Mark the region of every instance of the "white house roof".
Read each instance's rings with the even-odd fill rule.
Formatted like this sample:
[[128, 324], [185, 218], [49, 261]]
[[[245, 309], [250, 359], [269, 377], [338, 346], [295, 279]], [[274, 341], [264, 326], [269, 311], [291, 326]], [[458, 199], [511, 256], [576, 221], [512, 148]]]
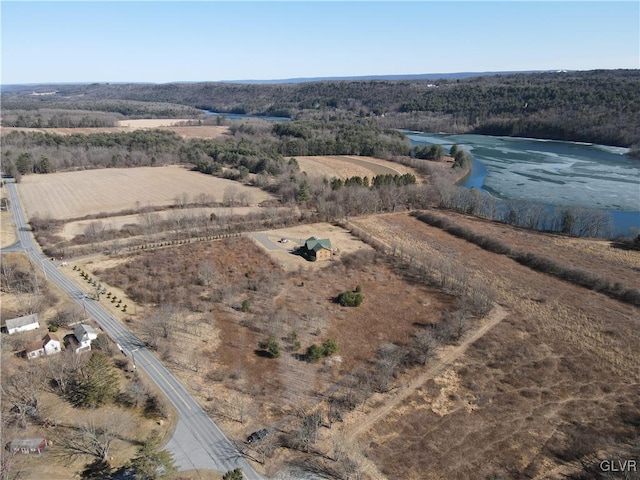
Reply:
[[74, 334], [78, 341], [89, 340], [97, 338], [97, 333], [93, 327], [86, 324], [82, 324], [77, 326], [74, 330]]
[[14, 318], [6, 321], [6, 329], [12, 329], [21, 327], [33, 324], [38, 322], [38, 314], [33, 314], [25, 316]]

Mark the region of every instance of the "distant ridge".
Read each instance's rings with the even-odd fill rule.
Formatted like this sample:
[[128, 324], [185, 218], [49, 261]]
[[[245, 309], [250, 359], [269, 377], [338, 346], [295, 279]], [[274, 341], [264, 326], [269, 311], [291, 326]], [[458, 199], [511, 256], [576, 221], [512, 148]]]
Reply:
[[[311, 77], [304, 77], [284, 79], [260, 80], [224, 80], [219, 83], [259, 84], [298, 83], [303, 83], [329, 81], [353, 81], [386, 80], [390, 81], [399, 80], [429, 80], [452, 79], [458, 79], [485, 76], [523, 74], [555, 72], [558, 70], [532, 70], [528, 71], [508, 71], [486, 72], [467, 72], [445, 73], [385, 75], [353, 76]], [[197, 82], [179, 82], [182, 83], [199, 83]]]
[[219, 80], [215, 81], [209, 80], [185, 81], [155, 82], [112, 82], [108, 81], [94, 82], [50, 82], [15, 84], [1, 84], [2, 90], [9, 91], [31, 87], [74, 85], [103, 85], [107, 84], [120, 85], [147, 85], [180, 84], [219, 83], [252, 84], [272, 84], [295, 83], [304, 83], [330, 81], [365, 81], [380, 80], [384, 81], [405, 80], [424, 80], [457, 79], [486, 76], [541, 73], [555, 72], [559, 70], [530, 70], [526, 71], [511, 71], [477, 72], [434, 73], [422, 74], [404, 74], [384, 75], [350, 76], [306, 77], [301, 77], [282, 79], [254, 80], [250, 79], [242, 80]]

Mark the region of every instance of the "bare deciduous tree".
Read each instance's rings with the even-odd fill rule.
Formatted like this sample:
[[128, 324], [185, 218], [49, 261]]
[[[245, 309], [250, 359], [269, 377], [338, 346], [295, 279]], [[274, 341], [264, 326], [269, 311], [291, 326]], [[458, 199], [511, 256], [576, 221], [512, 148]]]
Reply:
[[60, 429], [57, 441], [61, 449], [61, 454], [66, 457], [73, 458], [80, 456], [92, 456], [104, 462], [108, 462], [111, 448], [114, 440], [127, 434], [128, 426], [132, 424], [131, 419], [120, 416], [116, 417], [110, 416], [103, 422], [99, 422], [92, 418], [90, 421], [84, 423], [78, 427], [72, 427], [64, 429]]
[[375, 376], [376, 386], [378, 390], [384, 392], [388, 390], [392, 379], [398, 367], [402, 362], [406, 353], [400, 346], [392, 343], [386, 343], [379, 348], [377, 355], [377, 367], [375, 371]]
[[22, 428], [26, 428], [28, 417], [37, 417], [40, 406], [40, 397], [44, 379], [43, 373], [39, 366], [35, 363], [31, 363], [20, 372], [16, 372], [9, 374], [3, 374], [2, 379], [2, 388], [3, 400], [11, 405], [8, 417], [2, 420], [9, 424], [14, 423], [18, 425]]
[[216, 267], [213, 261], [209, 260], [204, 260], [200, 265], [198, 269], [198, 279], [201, 284], [205, 286], [211, 285], [215, 280], [218, 274]]
[[427, 329], [419, 329], [411, 338], [411, 356], [413, 362], [425, 365], [437, 347], [437, 342], [431, 330]]
[[228, 186], [230, 187], [226, 187], [223, 193], [223, 205], [233, 207], [236, 203], [238, 199], [238, 192], [237, 188], [233, 186]]

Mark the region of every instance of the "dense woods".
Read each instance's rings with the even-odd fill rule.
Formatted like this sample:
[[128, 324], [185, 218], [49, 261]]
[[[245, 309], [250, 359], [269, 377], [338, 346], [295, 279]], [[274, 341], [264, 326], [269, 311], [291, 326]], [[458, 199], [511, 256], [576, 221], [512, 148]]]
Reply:
[[[230, 137], [222, 139], [184, 139], [173, 132], [162, 130], [139, 130], [130, 132], [59, 135], [54, 133], [32, 132], [11, 132], [3, 136], [3, 160], [6, 170], [12, 172], [17, 168], [20, 174], [42, 173], [71, 168], [93, 168], [149, 166], [171, 163], [193, 164], [197, 170], [207, 173], [220, 173], [224, 166], [233, 170], [225, 172], [231, 178], [244, 178], [249, 173], [282, 174], [285, 159], [298, 155], [365, 155], [387, 158], [399, 155], [409, 156], [412, 151], [409, 140], [402, 134], [394, 130], [384, 130], [372, 125], [345, 122], [305, 121], [277, 124], [256, 120], [248, 122], [237, 122], [232, 125]], [[47, 158], [50, 166], [44, 170], [37, 168], [38, 161]]]
[[[480, 133], [590, 142], [621, 146], [640, 145], [640, 70], [596, 70], [581, 72], [562, 72], [492, 75], [464, 79], [416, 80], [323, 81], [291, 84], [240, 84], [218, 83], [174, 84], [107, 84], [42, 86], [35, 89], [41, 92], [56, 91], [54, 95], [33, 95], [33, 88], [25, 90], [14, 89], [2, 94], [3, 110], [34, 110], [48, 108], [74, 108], [115, 112], [128, 116], [197, 116], [195, 108], [231, 113], [244, 113], [302, 118], [332, 117], [353, 119], [372, 118], [381, 127], [457, 133]], [[77, 103], [78, 95], [82, 95], [82, 102]]]

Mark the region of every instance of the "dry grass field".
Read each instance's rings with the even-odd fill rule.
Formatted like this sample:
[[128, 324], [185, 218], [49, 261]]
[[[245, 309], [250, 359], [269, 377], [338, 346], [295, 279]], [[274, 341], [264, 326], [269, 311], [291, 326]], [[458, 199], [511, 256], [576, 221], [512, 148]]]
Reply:
[[176, 197], [181, 197], [185, 194], [193, 201], [197, 195], [204, 194], [221, 203], [225, 189], [234, 187], [238, 194], [246, 192], [251, 204], [257, 204], [273, 197], [258, 188], [247, 187], [237, 182], [195, 172], [179, 166], [166, 166], [164, 167], [151, 167], [104, 169], [25, 176], [18, 186], [19, 193], [28, 216], [49, 216], [55, 219], [69, 219], [97, 213], [114, 212], [147, 206], [170, 205], [174, 203]]
[[[278, 267], [279, 259], [247, 238], [193, 244], [129, 256], [111, 267], [98, 260], [84, 262], [83, 269], [93, 272], [109, 290], [116, 284], [140, 305], [126, 323], [144, 339], [147, 314], [161, 296], [165, 305], [191, 306], [196, 312], [183, 312], [166, 343], [158, 345], [158, 354], [220, 424], [232, 439], [241, 440], [254, 430], [263, 426], [288, 431], [288, 424], [300, 409], [318, 403], [317, 394], [337, 389], [340, 378], [367, 367], [375, 358], [379, 346], [390, 343], [406, 344], [412, 333], [429, 323], [438, 324], [444, 310], [453, 308], [456, 299], [433, 288], [408, 282], [386, 261], [368, 261], [373, 250], [337, 227], [320, 224], [302, 228], [265, 232], [270, 239], [290, 238], [294, 240], [312, 234], [333, 239], [340, 250], [339, 261], [325, 261], [322, 268], [295, 268], [288, 272]], [[320, 343], [329, 338], [336, 339], [340, 348], [338, 357], [315, 363], [304, 362], [299, 356], [311, 343]], [[366, 301], [358, 308], [345, 308], [334, 302], [336, 294], [361, 286]], [[272, 332], [284, 349], [279, 359], [267, 358], [257, 345]], [[297, 454], [280, 448], [264, 470], [269, 476], [282, 467], [282, 462]], [[203, 283], [204, 264], [216, 279], [209, 287]], [[301, 347], [291, 349], [286, 339], [295, 330]], [[365, 261], [344, 263], [349, 251], [354, 251]], [[245, 299], [250, 306], [246, 312], [239, 307]], [[180, 279], [170, 273], [180, 271]]]
[[419, 176], [411, 168], [395, 163], [373, 157], [357, 156], [297, 156], [296, 159], [300, 166], [300, 170], [313, 177], [325, 177], [329, 178], [336, 177], [344, 179], [349, 177], [358, 176], [371, 178], [377, 175], [385, 174], [398, 175], [402, 175], [406, 173], [414, 174], [418, 183], [420, 182]]
[[[96, 222], [100, 223], [106, 229], [119, 229], [127, 225], [142, 225], [150, 219], [157, 222], [169, 220], [174, 216], [187, 217], [208, 216], [214, 212], [218, 218], [223, 218], [226, 216], [243, 216], [264, 211], [263, 207], [253, 206], [248, 207], [201, 207], [181, 209], [143, 214], [113, 216], [103, 219], [81, 220], [65, 223], [58, 235], [67, 240], [79, 235], [83, 234], [89, 224]], [[273, 208], [269, 210], [277, 211], [282, 210], [279, 208]]]
[[15, 229], [15, 225], [13, 221], [13, 217], [11, 211], [0, 211], [0, 248], [6, 247], [12, 245], [17, 241], [17, 235]]
[[11, 127], [2, 127], [2, 133], [8, 133], [12, 131], [37, 132], [47, 132], [62, 135], [80, 134], [128, 132], [140, 129], [159, 129], [172, 131], [185, 138], [218, 138], [228, 134], [230, 128], [226, 126], [184, 126], [180, 124], [188, 120], [182, 119], [140, 119], [138, 120], [124, 120], [119, 122], [118, 126], [114, 127], [78, 128], [33, 128]]
[[[638, 438], [634, 419], [640, 418], [639, 309], [538, 272], [430, 226], [404, 213], [353, 218], [350, 223], [386, 245], [444, 260], [496, 289], [498, 305], [490, 317], [472, 325], [460, 342], [441, 349], [427, 368], [412, 367], [393, 380], [394, 387], [387, 393], [376, 393], [331, 428], [321, 428], [317, 449], [330, 452], [336, 434], [353, 446], [351, 456], [358, 459], [366, 478], [558, 478], [579, 468], [579, 460], [592, 451], [605, 455], [623, 455], [627, 444]], [[438, 324], [445, 310], [455, 309], [455, 297], [407, 279], [398, 268], [373, 257], [372, 249], [339, 227], [327, 223], [251, 233], [247, 237], [179, 246], [109, 259], [100, 255], [71, 262], [90, 272], [129, 305], [128, 313], [112, 312], [143, 338], [153, 304], [181, 306], [172, 334], [158, 345], [158, 353], [232, 439], [241, 440], [258, 428], [267, 427], [290, 433], [298, 411], [318, 404], [318, 395], [342, 390], [341, 381], [376, 361], [376, 351], [387, 343], [406, 344], [419, 326]], [[499, 238], [512, 247], [574, 262], [583, 269], [612, 272], [621, 282], [635, 283], [639, 253], [611, 249], [608, 243], [535, 233], [452, 214], [458, 223]], [[309, 263], [288, 250], [311, 235], [330, 239], [339, 252], [332, 261]], [[314, 364], [298, 359], [307, 346], [334, 337], [340, 346], [339, 356]], [[359, 308], [344, 308], [333, 302], [337, 294], [360, 285], [366, 300]], [[277, 473], [285, 462], [300, 460], [294, 451], [279, 448], [262, 469], [267, 476]], [[270, 334], [274, 334], [284, 349], [279, 359], [267, 358], [258, 346]], [[296, 331], [301, 347], [293, 350], [287, 338]], [[242, 311], [243, 300], [251, 307]]]
[[16, 242], [17, 238], [11, 212], [7, 211], [2, 211], [0, 214], [0, 248], [2, 248], [11, 245]]
[[[496, 287], [499, 302], [510, 312], [507, 318], [475, 343], [441, 376], [429, 380], [401, 403], [397, 408], [360, 437], [369, 455], [388, 478], [424, 479], [429, 478], [559, 478], [580, 468], [579, 460], [593, 452], [606, 459], [625, 454], [625, 448], [638, 440], [635, 423], [640, 416], [640, 316], [638, 309], [600, 294], [531, 270], [505, 257], [489, 252], [404, 214], [395, 214], [356, 219], [354, 224], [388, 243], [409, 249], [419, 247], [427, 255], [437, 255], [465, 265], [472, 275], [479, 275]], [[521, 245], [539, 246], [546, 237], [501, 226], [503, 239], [520, 238]], [[342, 427], [346, 434], [379, 405], [369, 404]], [[585, 254], [581, 264], [587, 268], [601, 268], [602, 257], [595, 254], [593, 261]], [[576, 243], [568, 239], [564, 248], [571, 253]], [[638, 252], [627, 264], [636, 265]], [[488, 223], [487, 231], [497, 227]]]
[[[11, 245], [17, 241], [17, 238], [11, 210], [4, 210], [0, 212], [0, 248], [2, 248]], [[7, 194], [6, 187], [0, 187], [0, 198], [7, 198]]]

